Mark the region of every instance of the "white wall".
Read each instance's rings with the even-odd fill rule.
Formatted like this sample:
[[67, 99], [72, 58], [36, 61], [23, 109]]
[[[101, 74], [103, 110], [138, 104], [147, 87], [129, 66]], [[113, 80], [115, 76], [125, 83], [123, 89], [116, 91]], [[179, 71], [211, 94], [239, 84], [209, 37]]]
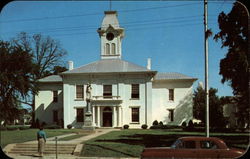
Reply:
[[[43, 84], [39, 84], [39, 91], [37, 95], [35, 97], [35, 118], [38, 119], [39, 119], [40, 123], [45, 122], [48, 124], [52, 124], [53, 122], [53, 110], [57, 110], [58, 112], [58, 120], [63, 119], [63, 99], [62, 84], [54, 83], [45, 83]], [[53, 102], [53, 91], [58, 91], [58, 102]]]
[[[193, 114], [192, 93], [192, 86], [193, 82], [192, 81], [184, 80], [166, 80], [162, 81], [155, 81], [153, 82], [152, 97], [153, 102], [152, 107], [153, 111], [152, 112], [153, 117], [152, 121], [156, 120], [161, 121], [165, 124], [176, 125], [181, 125], [183, 121], [187, 122], [193, 118]], [[169, 113], [168, 109], [174, 109], [174, 120], [172, 123], [169, 118]], [[169, 89], [174, 89], [174, 101], [169, 101]]]
[[[91, 82], [92, 90], [92, 96], [103, 96], [103, 85], [108, 84], [112, 84], [112, 96], [120, 96], [121, 102], [116, 101], [93, 103], [96, 106], [101, 106], [101, 111], [106, 106], [116, 106], [121, 107], [121, 117], [122, 117], [120, 126], [127, 124], [132, 128], [141, 128], [142, 123], [151, 126], [154, 120], [162, 121], [166, 124], [180, 125], [183, 121], [187, 121], [191, 120], [193, 116], [192, 95], [192, 86], [193, 82], [189, 80], [178, 80], [172, 81], [168, 80], [162, 81], [151, 81], [150, 77], [142, 74], [132, 75], [122, 75], [115, 74], [111, 75], [101, 75], [89, 76], [77, 75], [65, 76], [63, 79], [63, 84], [41, 84], [39, 94], [35, 97], [36, 113], [36, 118], [47, 123], [52, 123], [53, 119], [53, 110], [59, 109], [59, 119], [64, 117], [64, 128], [67, 128], [67, 124], [71, 124], [75, 127], [82, 127], [84, 123], [76, 123], [76, 108], [86, 108], [86, 85]], [[140, 107], [140, 116], [139, 123], [131, 123], [131, 107]], [[131, 84], [139, 84], [140, 88], [140, 98], [136, 100], [131, 99]], [[76, 91], [76, 85], [84, 85], [84, 100], [80, 101], [75, 99]], [[175, 109], [174, 114], [174, 122], [170, 122], [168, 116], [169, 111], [166, 109]], [[168, 101], [168, 89], [174, 89], [174, 101]], [[59, 92], [58, 103], [53, 103], [53, 90], [58, 90]], [[100, 117], [102, 125], [102, 112]]]
[[[125, 124], [129, 124], [131, 128], [140, 128], [142, 124], [145, 124], [146, 122], [145, 118], [148, 117], [150, 118], [150, 113], [149, 111], [146, 117], [145, 113], [145, 109], [146, 103], [145, 99], [146, 94], [148, 102], [146, 107], [151, 108], [151, 103], [150, 103], [152, 95], [151, 96], [151, 91], [146, 92], [145, 86], [147, 81], [147, 90], [151, 90], [152, 85], [149, 78], [144, 75], [122, 75], [124, 76], [116, 75], [107, 75], [85, 76], [73, 76], [68, 77], [64, 77], [64, 83], [63, 87], [64, 93], [64, 127], [66, 128], [67, 125], [70, 124], [76, 125], [75, 119], [76, 113], [75, 107], [86, 107], [86, 101], [75, 101], [75, 85], [79, 84], [83, 84], [85, 90], [87, 83], [91, 82], [92, 90], [92, 96], [103, 96], [103, 85], [110, 84], [112, 85], [112, 96], [119, 96], [122, 101], [121, 103], [117, 102], [112, 102], [106, 103], [108, 102], [103, 103], [95, 104], [95, 106], [122, 106], [122, 120], [121, 127]], [[131, 123], [131, 107], [140, 107], [140, 123]], [[139, 100], [131, 100], [131, 84], [136, 84], [140, 84], [140, 96]], [[102, 113], [101, 115], [101, 125], [102, 123]]]

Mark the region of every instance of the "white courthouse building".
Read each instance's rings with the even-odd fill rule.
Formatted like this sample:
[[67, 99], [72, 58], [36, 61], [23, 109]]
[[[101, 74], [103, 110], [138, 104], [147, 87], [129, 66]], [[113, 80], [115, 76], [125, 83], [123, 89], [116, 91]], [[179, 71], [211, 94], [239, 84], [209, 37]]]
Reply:
[[91, 105], [93, 125], [96, 127], [121, 127], [126, 124], [131, 128], [140, 128], [144, 124], [151, 126], [154, 120], [162, 121], [165, 124], [180, 125], [185, 121], [187, 122], [193, 118], [192, 93], [192, 84], [198, 79], [178, 73], [161, 73], [151, 69], [151, 62], [149, 58], [147, 67], [140, 66], [130, 62], [122, 60], [122, 40], [124, 37], [124, 29], [119, 26], [116, 11], [106, 11], [101, 26], [97, 31], [100, 37], [101, 47], [100, 60], [87, 64], [77, 68], [73, 68], [73, 62], [69, 60], [69, 70], [64, 72], [59, 75], [52, 75], [39, 80], [39, 91], [35, 98], [35, 104], [36, 118], [41, 122], [45, 122], [48, 124], [58, 123], [58, 121], [63, 121], [64, 129], [70, 124], [77, 129], [84, 125], [84, 115], [86, 112], [86, 87], [89, 82], [92, 88], [92, 96]]

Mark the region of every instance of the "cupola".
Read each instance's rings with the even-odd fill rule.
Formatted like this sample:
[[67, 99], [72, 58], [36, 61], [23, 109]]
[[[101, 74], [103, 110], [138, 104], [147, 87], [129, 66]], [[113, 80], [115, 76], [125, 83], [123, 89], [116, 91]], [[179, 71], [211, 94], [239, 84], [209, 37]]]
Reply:
[[117, 11], [104, 11], [105, 15], [100, 28], [97, 31], [101, 40], [101, 59], [121, 59], [122, 52], [121, 45], [122, 39], [124, 36], [124, 29], [119, 27], [119, 22], [117, 18]]

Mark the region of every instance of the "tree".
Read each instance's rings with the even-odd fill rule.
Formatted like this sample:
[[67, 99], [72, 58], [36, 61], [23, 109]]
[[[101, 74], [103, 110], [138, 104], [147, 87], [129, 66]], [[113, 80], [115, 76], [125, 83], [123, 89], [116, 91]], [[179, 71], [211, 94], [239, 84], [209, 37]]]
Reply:
[[0, 41], [0, 121], [10, 122], [17, 118], [18, 118], [20, 112], [19, 110], [20, 104], [19, 99], [21, 98], [25, 99], [29, 94], [30, 91], [37, 92], [30, 77], [36, 71], [35, 66], [32, 62], [32, 56], [27, 51], [23, 50], [20, 46], [12, 45], [8, 42]]
[[65, 67], [59, 66], [54, 66], [53, 70], [44, 72], [44, 76], [57, 75], [60, 73], [69, 70]]
[[[219, 98], [216, 94], [218, 91], [217, 89], [211, 88], [209, 90], [209, 110], [210, 126], [213, 127], [224, 127], [226, 123], [225, 119], [223, 115], [223, 106], [220, 100], [220, 96]], [[204, 124], [205, 122], [206, 111], [205, 102], [205, 90], [201, 87], [199, 86], [194, 92], [193, 100], [194, 104], [193, 111], [194, 118], [201, 120]]]
[[[222, 44], [221, 48], [226, 47], [228, 48], [227, 53], [224, 58], [220, 62], [220, 70], [219, 74], [222, 75], [221, 83], [227, 83], [233, 88], [233, 93], [236, 97], [237, 101], [237, 106], [239, 111], [238, 114], [239, 121], [241, 121], [242, 125], [247, 121], [249, 125], [249, 88], [248, 84], [249, 80], [249, 68], [248, 53], [249, 55], [248, 48], [248, 18], [246, 10], [243, 6], [236, 2], [235, 2], [231, 11], [227, 14], [221, 12], [218, 17], [218, 21], [220, 30], [214, 37], [217, 42], [220, 38]], [[250, 6], [250, 2], [246, 0], [240, 1], [246, 5], [246, 6]]]
[[[61, 46], [59, 42], [53, 39], [48, 36], [43, 36], [40, 34], [34, 34], [33, 36], [29, 36], [26, 32], [22, 32], [14, 39], [12, 41], [15, 45], [19, 46], [24, 50], [28, 52], [32, 55], [33, 59], [32, 58], [33, 61], [36, 65], [36, 72], [33, 74], [32, 79], [35, 88], [36, 86], [37, 88], [37, 81], [42, 78], [58, 71], [58, 68], [62, 68], [61, 65], [63, 65], [63, 58], [67, 53]], [[32, 110], [32, 125], [36, 124], [35, 123], [35, 112], [34, 114], [35, 107], [35, 103], [34, 98], [36, 93], [33, 91], [31, 91], [32, 97], [30, 101], [22, 101], [22, 102], [31, 106]]]

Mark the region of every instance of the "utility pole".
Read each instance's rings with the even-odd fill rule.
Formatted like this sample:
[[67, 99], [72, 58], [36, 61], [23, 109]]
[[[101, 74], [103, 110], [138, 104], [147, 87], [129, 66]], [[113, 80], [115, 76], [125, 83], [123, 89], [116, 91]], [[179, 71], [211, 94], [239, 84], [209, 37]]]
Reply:
[[204, 0], [204, 35], [205, 33], [204, 39], [205, 37], [204, 41], [205, 61], [205, 94], [206, 94], [205, 98], [206, 114], [206, 137], [209, 137], [209, 96], [208, 79], [208, 37], [207, 20], [207, 0]]

